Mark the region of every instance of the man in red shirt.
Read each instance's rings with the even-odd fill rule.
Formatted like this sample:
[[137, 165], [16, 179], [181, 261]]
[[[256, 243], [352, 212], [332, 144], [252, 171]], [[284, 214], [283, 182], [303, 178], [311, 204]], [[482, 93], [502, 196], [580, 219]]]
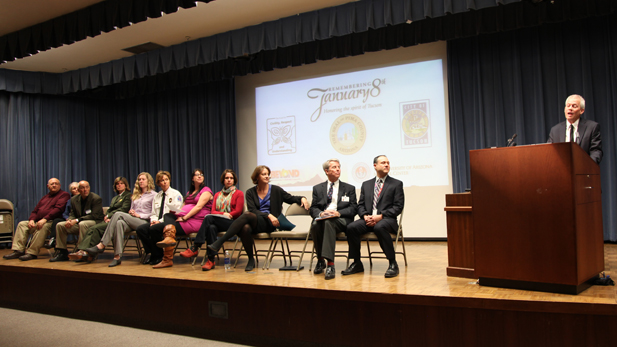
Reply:
[[[70, 195], [61, 189], [60, 181], [56, 178], [51, 178], [48, 182], [47, 186], [49, 191], [39, 202], [31, 214], [28, 221], [21, 221], [18, 225], [15, 232], [12, 248], [13, 252], [4, 256], [3, 259], [19, 259], [25, 261], [37, 258], [40, 249], [43, 245], [50, 231], [51, 225], [53, 220], [61, 216], [63, 212]], [[29, 248], [26, 251], [26, 243], [30, 234], [34, 234]]]

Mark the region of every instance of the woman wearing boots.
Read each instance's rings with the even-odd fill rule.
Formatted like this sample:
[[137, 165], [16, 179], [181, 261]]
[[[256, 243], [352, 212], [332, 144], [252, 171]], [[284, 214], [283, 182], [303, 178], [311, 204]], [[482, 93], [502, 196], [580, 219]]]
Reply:
[[141, 226], [149, 224], [149, 218], [152, 210], [153, 200], [156, 195], [154, 181], [151, 175], [147, 172], [143, 172], [138, 175], [131, 198], [131, 204], [128, 213], [118, 212], [113, 215], [102, 237], [100, 242], [93, 247], [87, 248], [86, 252], [91, 256], [95, 255], [104, 251], [106, 245], [113, 239], [114, 243], [114, 258], [108, 266], [113, 267], [121, 264], [121, 260], [124, 243], [124, 234]]
[[165, 224], [165, 220], [164, 216], [169, 220], [174, 221], [168, 215], [173, 218], [173, 215], [168, 213], [171, 211], [179, 211], [183, 202], [183, 198], [180, 192], [170, 187], [170, 182], [171, 174], [167, 171], [159, 171], [156, 176], [155, 182], [161, 189], [153, 199], [152, 209], [149, 218], [151, 223], [139, 225], [136, 230], [138, 236], [144, 248], [145, 254], [143, 260], [143, 264], [155, 265], [160, 263], [163, 257], [163, 251], [156, 246], [156, 242], [162, 239], [163, 231]]
[[[244, 206], [244, 195], [242, 191], [236, 189], [237, 177], [236, 173], [231, 169], [227, 169], [222, 174], [220, 179], [223, 189], [215, 194], [212, 205], [211, 214], [205, 217], [191, 248], [179, 254], [184, 257], [189, 258], [197, 256], [202, 245], [206, 242], [210, 244], [214, 242], [219, 231], [225, 231], [230, 227], [234, 220], [238, 218], [242, 213]], [[214, 258], [217, 253], [208, 248], [207, 253], [208, 260], [202, 268], [203, 271], [209, 271], [215, 267]]]
[[296, 203], [308, 210], [309, 206], [307, 199], [305, 197], [293, 196], [278, 186], [269, 184], [271, 170], [266, 166], [262, 165], [255, 168], [251, 178], [255, 186], [246, 191], [246, 202], [248, 207], [248, 211], [244, 213], [231, 224], [224, 236], [220, 238], [214, 243], [206, 246], [216, 254], [224, 242], [236, 235], [240, 237], [249, 259], [245, 271], [252, 271], [255, 264], [253, 252], [253, 239], [252, 234], [262, 233], [265, 232], [270, 233], [280, 225], [277, 217], [281, 215], [283, 202], [290, 204]]
[[187, 235], [197, 232], [201, 226], [205, 216], [210, 213], [212, 206], [212, 190], [204, 185], [204, 175], [202, 169], [194, 169], [191, 178], [191, 186], [184, 200], [184, 205], [179, 212], [173, 213], [175, 221], [168, 222], [168, 218], [172, 215], [166, 216], [164, 223], [166, 225], [163, 232], [164, 239], [157, 243], [157, 247], [164, 248], [164, 254], [163, 261], [152, 268], [161, 268], [173, 266], [173, 255], [176, 243], [175, 238], [176, 235]]

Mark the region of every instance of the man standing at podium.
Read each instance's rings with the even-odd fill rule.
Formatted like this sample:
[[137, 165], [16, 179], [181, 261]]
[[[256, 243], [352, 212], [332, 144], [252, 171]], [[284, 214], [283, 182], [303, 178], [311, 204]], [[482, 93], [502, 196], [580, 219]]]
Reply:
[[551, 129], [547, 143], [576, 142], [582, 149], [586, 151], [595, 162], [599, 164], [603, 155], [602, 149], [600, 128], [599, 124], [593, 121], [579, 118], [585, 112], [585, 100], [579, 95], [573, 94], [566, 99], [564, 112], [567, 120], [556, 125]]

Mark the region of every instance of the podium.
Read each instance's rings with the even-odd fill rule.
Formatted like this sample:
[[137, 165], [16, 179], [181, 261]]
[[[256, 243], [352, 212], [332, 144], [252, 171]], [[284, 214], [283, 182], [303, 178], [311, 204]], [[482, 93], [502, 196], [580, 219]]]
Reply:
[[446, 270], [448, 276], [471, 278], [477, 278], [474, 269], [474, 249], [472, 203], [472, 196], [470, 192], [465, 193], [451, 194], [446, 194], [446, 207], [443, 209], [446, 211], [448, 254], [448, 266]]
[[604, 268], [604, 258], [600, 171], [599, 166], [575, 143], [556, 143], [470, 151], [471, 184], [473, 197], [473, 214], [475, 273], [481, 285], [571, 294], [577, 294], [589, 287], [591, 282]]

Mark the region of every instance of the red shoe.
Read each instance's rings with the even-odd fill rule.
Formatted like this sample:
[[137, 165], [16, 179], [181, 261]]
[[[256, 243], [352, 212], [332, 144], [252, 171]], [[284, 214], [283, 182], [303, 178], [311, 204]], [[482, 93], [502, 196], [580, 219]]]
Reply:
[[215, 263], [212, 261], [208, 259], [204, 266], [202, 268], [203, 271], [208, 271], [215, 268]]
[[195, 251], [189, 248], [179, 254], [183, 257], [188, 258], [196, 257], [198, 254], [199, 253], [198, 250], [195, 250]]

